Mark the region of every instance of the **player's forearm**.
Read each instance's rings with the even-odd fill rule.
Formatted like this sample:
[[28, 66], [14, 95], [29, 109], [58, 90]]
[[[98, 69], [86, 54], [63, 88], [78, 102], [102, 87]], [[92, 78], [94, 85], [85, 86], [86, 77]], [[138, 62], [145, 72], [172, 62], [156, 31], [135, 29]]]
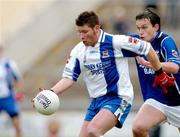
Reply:
[[56, 94], [60, 94], [64, 91], [72, 86], [74, 82], [73, 80], [66, 78], [62, 78], [60, 81], [51, 88]]
[[155, 71], [160, 69], [162, 67], [158, 57], [156, 53], [152, 47], [150, 47], [150, 49], [147, 55], [147, 58], [150, 63], [151, 63], [152, 67]]
[[179, 70], [179, 66], [177, 64], [170, 62], [161, 62], [161, 65], [163, 69], [163, 71], [167, 73], [171, 73], [176, 74]]
[[22, 80], [17, 80], [19, 81], [14, 81], [14, 85], [16, 89], [17, 92], [21, 92], [24, 91], [24, 84]]

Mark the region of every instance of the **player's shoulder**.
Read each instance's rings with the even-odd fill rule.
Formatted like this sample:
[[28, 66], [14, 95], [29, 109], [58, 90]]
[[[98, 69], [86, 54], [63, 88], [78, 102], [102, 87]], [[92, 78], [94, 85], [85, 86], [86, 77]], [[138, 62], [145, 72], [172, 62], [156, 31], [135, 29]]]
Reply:
[[116, 40], [120, 40], [127, 39], [128, 36], [127, 35], [115, 34], [117, 35], [113, 35], [113, 39]]
[[140, 39], [140, 36], [137, 34], [130, 34], [127, 36]]
[[161, 40], [162, 46], [165, 45], [172, 45], [173, 44], [174, 46], [175, 42], [172, 36], [169, 35], [163, 32], [159, 32], [161, 33], [158, 33], [158, 39]]
[[111, 41], [112, 38], [113, 40], [114, 41], [121, 41], [126, 40], [130, 37], [129, 36], [120, 34], [113, 34], [106, 32], [104, 32], [102, 38], [103, 36], [102, 41], [105, 42]]
[[103, 32], [105, 33], [102, 35], [106, 36], [110, 36], [113, 37], [115, 35], [107, 32]]
[[11, 58], [7, 57], [3, 57], [2, 59], [2, 63], [5, 64], [12, 64], [10, 63], [14, 62]]
[[160, 40], [161, 41], [167, 40], [165, 41], [169, 40], [173, 40], [173, 38], [169, 35], [166, 33], [162, 32], [158, 32], [155, 38], [156, 39]]
[[77, 55], [76, 56], [80, 53], [82, 53], [83, 49], [84, 51], [85, 46], [82, 41], [80, 42], [76, 45], [75, 45], [71, 51], [71, 56]]
[[12, 59], [8, 57], [3, 57], [1, 60], [1, 65], [5, 66], [7, 68], [12, 68], [10, 69], [14, 68], [15, 65], [16, 67], [16, 62]]
[[116, 42], [120, 43], [118, 42], [125, 43], [132, 43], [132, 41], [135, 41], [133, 40], [138, 41], [136, 40], [134, 40], [138, 38], [139, 40], [139, 36], [137, 35], [114, 35], [113, 37], [115, 44]]

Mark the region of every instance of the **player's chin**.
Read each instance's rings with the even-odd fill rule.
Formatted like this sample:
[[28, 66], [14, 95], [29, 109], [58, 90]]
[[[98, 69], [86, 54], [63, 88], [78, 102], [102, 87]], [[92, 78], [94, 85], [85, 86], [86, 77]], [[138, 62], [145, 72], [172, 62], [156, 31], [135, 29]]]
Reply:
[[145, 37], [141, 37], [141, 39], [145, 41], [150, 41]]
[[86, 46], [90, 46], [90, 43], [86, 42], [88, 41], [83, 41], [83, 44]]

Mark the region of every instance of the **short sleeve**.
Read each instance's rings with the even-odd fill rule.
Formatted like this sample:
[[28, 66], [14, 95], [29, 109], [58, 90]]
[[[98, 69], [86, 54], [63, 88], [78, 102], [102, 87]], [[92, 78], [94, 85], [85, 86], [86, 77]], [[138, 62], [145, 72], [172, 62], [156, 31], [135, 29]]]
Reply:
[[9, 68], [13, 77], [14, 80], [18, 80], [22, 79], [22, 76], [18, 67], [15, 61], [14, 60], [10, 60], [10, 58], [7, 63], [9, 64]]
[[75, 49], [73, 49], [70, 54], [70, 56], [66, 63], [65, 67], [63, 71], [63, 75], [61, 76], [66, 77], [73, 80], [73, 81], [77, 81], [78, 78], [81, 72], [80, 66], [80, 62], [78, 58], [78, 53], [77, 55], [78, 51]]
[[139, 55], [147, 55], [150, 49], [151, 44], [147, 42], [134, 37], [123, 35], [115, 35], [113, 39], [113, 43], [116, 48], [127, 50], [135, 53]]
[[165, 61], [170, 62], [172, 62], [178, 64], [180, 67], [180, 63], [179, 52], [176, 45], [174, 41], [171, 37], [166, 37], [162, 43], [162, 50]]

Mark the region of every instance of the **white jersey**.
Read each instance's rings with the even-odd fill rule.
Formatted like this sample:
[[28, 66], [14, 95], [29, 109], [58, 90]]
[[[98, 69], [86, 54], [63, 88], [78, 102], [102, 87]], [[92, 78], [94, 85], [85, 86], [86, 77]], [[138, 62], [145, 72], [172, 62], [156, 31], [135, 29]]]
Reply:
[[19, 70], [18, 71], [16, 63], [12, 60], [5, 58], [1, 58], [0, 61], [0, 99], [3, 98], [13, 95], [13, 81], [15, 80], [19, 80], [21, 77]]
[[129, 75], [128, 62], [128, 58], [124, 57], [133, 57], [139, 55], [147, 55], [150, 48], [150, 44], [144, 41], [138, 40], [138, 39], [123, 35], [112, 35], [105, 32], [101, 30], [101, 34], [99, 39], [97, 43], [94, 47], [90, 46], [86, 46], [81, 42], [75, 46], [71, 52], [70, 57], [66, 65], [63, 73], [63, 77], [69, 78], [76, 81], [82, 71], [84, 81], [85, 81], [90, 97], [95, 98], [105, 95], [116, 95], [129, 97], [133, 100], [133, 88], [130, 79]]

